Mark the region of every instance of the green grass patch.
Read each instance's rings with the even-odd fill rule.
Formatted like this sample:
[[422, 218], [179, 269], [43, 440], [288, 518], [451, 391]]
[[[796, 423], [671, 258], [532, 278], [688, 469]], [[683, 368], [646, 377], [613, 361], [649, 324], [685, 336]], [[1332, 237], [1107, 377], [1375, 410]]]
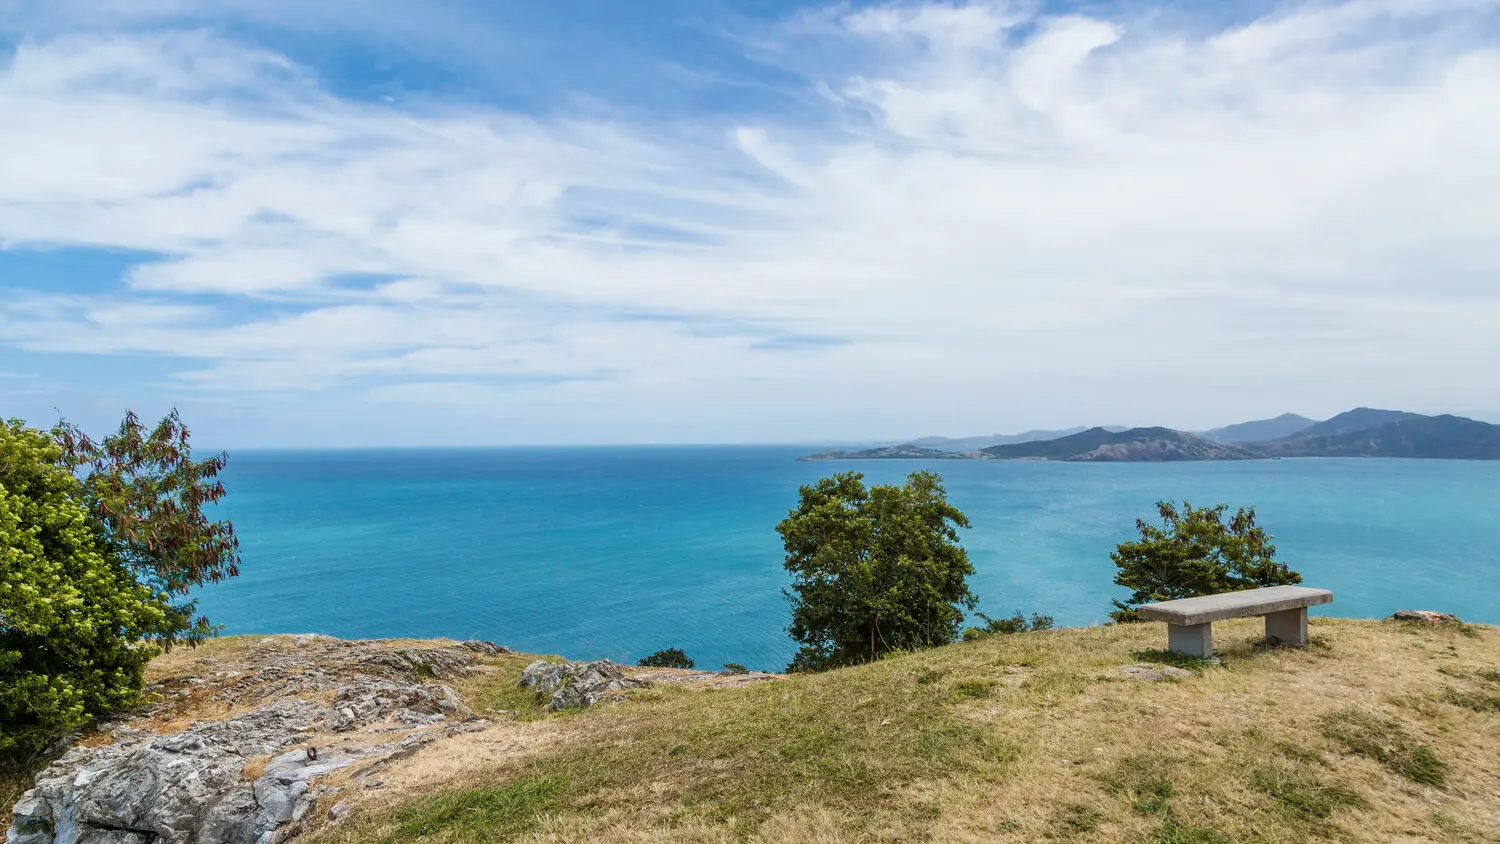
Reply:
[[1361, 807], [1367, 804], [1360, 795], [1344, 787], [1327, 783], [1310, 770], [1291, 770], [1273, 765], [1260, 765], [1253, 769], [1249, 781], [1252, 787], [1275, 800], [1282, 809], [1297, 818], [1305, 820], [1325, 820], [1341, 808]]
[[1231, 838], [1211, 828], [1194, 825], [1169, 817], [1146, 839], [1147, 844], [1231, 844]]
[[[514, 720], [533, 720], [552, 715], [547, 706], [551, 698], [539, 696], [532, 688], [520, 688], [517, 684], [525, 667], [535, 660], [531, 657], [505, 655], [480, 659], [480, 663], [499, 669], [493, 673], [480, 672], [446, 681], [480, 716], [490, 716], [501, 711]], [[556, 662], [560, 659], [548, 657]]]
[[1104, 780], [1108, 790], [1126, 799], [1134, 811], [1143, 814], [1162, 814], [1168, 812], [1176, 790], [1172, 781], [1167, 775], [1168, 765], [1166, 760], [1150, 756], [1132, 756], [1121, 760]]
[[961, 702], [966, 700], [981, 699], [989, 697], [998, 684], [997, 681], [985, 679], [972, 679], [958, 682], [953, 685], [950, 691], [950, 699], [955, 702]]
[[561, 776], [524, 777], [502, 786], [443, 793], [409, 803], [394, 813], [395, 831], [383, 840], [387, 842], [420, 841], [430, 837], [455, 835], [467, 842], [501, 842], [532, 829], [542, 815], [564, 809], [570, 782]]
[[1454, 687], [1447, 687], [1442, 696], [1442, 700], [1447, 703], [1481, 713], [1494, 712], [1500, 712], [1500, 695], [1480, 691], [1461, 689]]
[[935, 669], [927, 666], [922, 666], [914, 675], [915, 682], [920, 685], [927, 685], [937, 682], [947, 675], [948, 671]]
[[1365, 756], [1381, 764], [1393, 773], [1420, 784], [1441, 788], [1446, 784], [1446, 766], [1429, 747], [1419, 744], [1399, 723], [1359, 710], [1351, 709], [1325, 716], [1322, 722], [1322, 731], [1325, 736], [1341, 745], [1349, 752]]
[[1074, 836], [1094, 832], [1102, 826], [1104, 819], [1103, 815], [1094, 808], [1077, 804], [1066, 804], [1059, 810], [1053, 820], [1053, 825], [1064, 840]]
[[[964, 777], [995, 781], [1021, 756], [1022, 746], [990, 725], [957, 716], [949, 689], [935, 689], [923, 682], [927, 672], [901, 660], [848, 671], [755, 685], [720, 693], [684, 692], [653, 697], [633, 695], [630, 707], [589, 710], [571, 717], [589, 720], [589, 741], [529, 760], [518, 771], [522, 782], [569, 784], [569, 794], [590, 796], [577, 810], [595, 813], [631, 803], [630, 787], [642, 782], [652, 782], [658, 799], [686, 807], [684, 815], [716, 823], [732, 818], [737, 827], [752, 831], [770, 814], [789, 805], [824, 804], [856, 814], [883, 806], [893, 791], [912, 781]], [[453, 841], [468, 841], [469, 819], [486, 816], [464, 801], [444, 812], [423, 802], [417, 816], [402, 810], [401, 831], [449, 829]], [[559, 810], [566, 793], [545, 791], [551, 802], [535, 813], [520, 805], [503, 817], [524, 819]], [[992, 681], [979, 679], [956, 683], [957, 696], [966, 701], [990, 692]], [[495, 786], [458, 792], [455, 796], [487, 805], [511, 786]], [[518, 820], [499, 824], [501, 829], [517, 830]], [[489, 840], [503, 840], [514, 832], [496, 833]]]

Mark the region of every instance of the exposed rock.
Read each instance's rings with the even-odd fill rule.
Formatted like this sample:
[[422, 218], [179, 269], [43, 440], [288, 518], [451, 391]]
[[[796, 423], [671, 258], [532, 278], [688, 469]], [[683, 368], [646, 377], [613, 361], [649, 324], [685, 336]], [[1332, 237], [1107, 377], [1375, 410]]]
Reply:
[[626, 678], [618, 665], [608, 660], [580, 663], [567, 662], [559, 663], [538, 660], [525, 668], [519, 686], [525, 688], [534, 688], [539, 696], [550, 694], [550, 707], [554, 710], [585, 708], [596, 704], [603, 700], [621, 700], [626, 689], [643, 685], [641, 681]]
[[1120, 674], [1128, 678], [1149, 682], [1156, 682], [1169, 678], [1173, 679], [1188, 678], [1193, 676], [1191, 671], [1170, 666], [1142, 665], [1123, 666], [1120, 670]]
[[381, 652], [364, 661], [367, 666], [390, 669], [400, 673], [444, 679], [466, 676], [472, 669], [473, 659], [469, 649], [441, 648], [406, 648]]
[[470, 640], [468, 641], [460, 642], [458, 646], [467, 650], [487, 656], [509, 655], [515, 653], [512, 649], [488, 641]]
[[1450, 624], [1462, 624], [1461, 618], [1453, 614], [1427, 610], [1399, 610], [1390, 617], [1396, 620], [1424, 622], [1431, 625]]
[[[483, 725], [450, 687], [429, 681], [436, 677], [461, 676], [472, 669], [476, 655], [502, 652], [460, 645], [442, 648], [390, 649], [378, 643], [353, 643], [311, 635], [268, 638], [253, 649], [251, 662], [212, 676], [166, 679], [157, 686], [164, 702], [136, 714], [136, 720], [109, 732], [110, 743], [95, 747], [74, 747], [37, 776], [36, 785], [15, 805], [5, 844], [268, 844], [288, 839], [333, 790], [317, 787], [317, 779], [337, 770], [355, 767], [356, 777], [413, 752], [442, 735]], [[239, 710], [230, 717], [160, 734], [134, 724], [181, 723], [189, 689], [194, 697], [224, 702]], [[257, 776], [250, 767], [253, 760], [267, 760]]]

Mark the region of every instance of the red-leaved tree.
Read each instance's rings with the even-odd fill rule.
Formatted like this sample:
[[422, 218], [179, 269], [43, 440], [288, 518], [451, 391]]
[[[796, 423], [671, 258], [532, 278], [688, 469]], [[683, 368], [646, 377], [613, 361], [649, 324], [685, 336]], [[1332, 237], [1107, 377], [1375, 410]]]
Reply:
[[238, 575], [239, 544], [231, 522], [211, 520], [204, 510], [224, 497], [226, 489], [217, 477], [227, 464], [227, 455], [220, 453], [203, 460], [194, 460], [189, 443], [190, 432], [175, 409], [149, 430], [134, 413], [128, 413], [115, 433], [95, 442], [71, 423], [61, 422], [53, 432], [69, 466], [82, 479], [83, 495], [106, 551], [128, 569], [138, 582], [156, 592], [170, 608], [168, 622], [159, 642], [168, 647], [180, 641], [195, 645], [217, 630], [197, 609], [197, 600], [189, 597], [194, 588]]

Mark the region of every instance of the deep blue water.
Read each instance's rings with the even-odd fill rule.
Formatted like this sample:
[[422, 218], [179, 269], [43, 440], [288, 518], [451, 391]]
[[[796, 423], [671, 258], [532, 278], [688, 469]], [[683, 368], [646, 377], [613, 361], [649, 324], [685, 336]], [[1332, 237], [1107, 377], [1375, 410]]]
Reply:
[[769, 669], [783, 668], [795, 647], [786, 636], [785, 576], [775, 523], [795, 504], [798, 485], [837, 470], [858, 469], [872, 482], [889, 482], [923, 466], [943, 473], [951, 499], [975, 524], [963, 537], [977, 572], [971, 583], [985, 612], [1042, 611], [1069, 625], [1104, 621], [1116, 588], [1108, 553], [1161, 498], [1255, 506], [1283, 556], [1310, 584], [1336, 591], [1328, 614], [1374, 618], [1401, 608], [1439, 609], [1476, 621], [1500, 623], [1500, 462], [1345, 459], [1105, 465], [984, 461], [797, 463], [806, 446], [257, 452], [234, 453], [225, 479], [230, 491], [221, 509], [237, 525], [244, 557], [241, 577], [204, 591], [202, 608], [229, 633], [320, 632], [343, 637], [439, 636], [491, 639], [527, 651], [632, 661], [661, 647], [682, 647], [704, 667], [732, 661]]

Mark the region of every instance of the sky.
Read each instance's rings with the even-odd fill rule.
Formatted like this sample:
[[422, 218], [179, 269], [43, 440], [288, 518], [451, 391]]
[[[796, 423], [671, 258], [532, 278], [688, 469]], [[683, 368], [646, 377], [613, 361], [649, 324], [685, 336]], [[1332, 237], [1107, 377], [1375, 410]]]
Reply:
[[517, 0], [0, 0], [0, 416], [108, 430], [128, 408], [155, 417], [177, 406], [201, 443], [244, 447], [852, 441], [1099, 424], [1204, 428], [1291, 411], [1321, 418], [1358, 405], [1500, 417], [1500, 0], [1347, 0], [1343, 2], [927, 2], [803, 4], [778, 0]]

